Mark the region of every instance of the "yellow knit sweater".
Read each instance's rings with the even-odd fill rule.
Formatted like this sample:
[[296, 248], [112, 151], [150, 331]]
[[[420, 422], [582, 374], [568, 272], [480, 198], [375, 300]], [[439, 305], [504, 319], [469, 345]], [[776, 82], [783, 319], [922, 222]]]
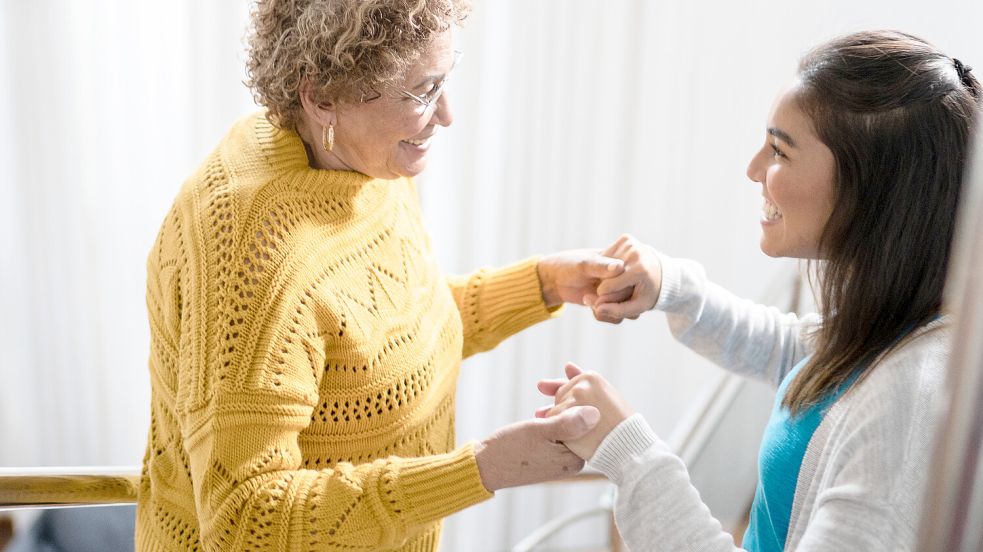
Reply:
[[465, 356], [491, 348], [509, 335], [552, 316], [543, 304], [534, 259], [496, 271], [484, 270], [461, 278], [446, 278], [439, 272], [421, 221], [415, 190], [409, 180], [377, 181], [356, 172], [311, 170], [299, 135], [274, 128], [259, 114], [240, 121], [180, 192], [149, 255], [147, 302], [151, 332], [152, 414], [138, 504], [137, 549], [143, 551], [231, 550], [371, 550], [436, 551], [441, 518], [492, 496], [481, 484], [471, 443], [455, 449], [454, 397], [460, 361]]

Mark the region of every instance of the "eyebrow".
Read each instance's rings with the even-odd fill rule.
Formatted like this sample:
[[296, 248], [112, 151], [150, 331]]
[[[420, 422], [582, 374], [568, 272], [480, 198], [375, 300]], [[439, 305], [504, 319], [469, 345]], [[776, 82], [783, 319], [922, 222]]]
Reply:
[[415, 90], [427, 84], [431, 84], [440, 81], [446, 77], [446, 73], [442, 75], [430, 75], [426, 76], [417, 84], [411, 87], [410, 90]]
[[785, 142], [791, 147], [797, 147], [794, 141], [789, 134], [777, 128], [769, 127], [767, 130], [768, 134], [777, 138]]

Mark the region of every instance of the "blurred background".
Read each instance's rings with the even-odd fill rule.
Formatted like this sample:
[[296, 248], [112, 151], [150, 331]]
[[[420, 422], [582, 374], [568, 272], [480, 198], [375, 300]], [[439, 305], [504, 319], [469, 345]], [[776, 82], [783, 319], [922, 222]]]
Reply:
[[[464, 55], [447, 90], [456, 120], [436, 138], [429, 167], [418, 180], [432, 241], [446, 272], [462, 272], [567, 248], [603, 247], [626, 231], [670, 254], [702, 260], [711, 278], [741, 295], [787, 306], [797, 265], [767, 258], [758, 250], [760, 188], [744, 176], [745, 165], [764, 139], [765, 117], [778, 91], [793, 75], [798, 58], [812, 46], [837, 34], [868, 28], [894, 28], [918, 34], [954, 56], [983, 70], [983, 41], [978, 40], [983, 4], [974, 0], [829, 0], [825, 2], [586, 0], [474, 0], [474, 12], [457, 38]], [[161, 221], [181, 185], [236, 120], [258, 109], [244, 85], [244, 37], [251, 3], [244, 0], [0, 0], [0, 466], [139, 465], [149, 420], [148, 335], [144, 300], [145, 260]], [[538, 378], [559, 376], [566, 360], [606, 374], [669, 442], [692, 448], [694, 427], [710, 436], [691, 458], [698, 485], [726, 526], [737, 524], [751, 496], [758, 439], [771, 399], [764, 388], [744, 387], [728, 414], [704, 423], [722, 389], [724, 374], [673, 341], [659, 313], [617, 326], [597, 324], [586, 309], [570, 307], [559, 320], [535, 327], [492, 351], [464, 362], [458, 398], [458, 440], [480, 439], [501, 425], [530, 416], [544, 401], [534, 388]], [[592, 507], [604, 493], [605, 484], [596, 482], [512, 490], [448, 520], [442, 550], [505, 551], [549, 519]], [[588, 549], [606, 542], [607, 521], [601, 516], [566, 531], [551, 542], [556, 549]]]

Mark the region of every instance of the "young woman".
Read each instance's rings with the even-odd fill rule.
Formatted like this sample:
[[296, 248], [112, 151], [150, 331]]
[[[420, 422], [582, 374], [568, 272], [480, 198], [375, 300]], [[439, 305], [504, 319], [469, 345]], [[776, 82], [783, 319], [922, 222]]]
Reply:
[[[970, 68], [915, 37], [897, 32], [862, 32], [821, 45], [802, 59], [794, 84], [780, 95], [768, 120], [764, 145], [749, 163], [748, 177], [761, 185], [764, 198], [761, 249], [770, 256], [801, 258], [815, 264], [821, 313], [800, 317], [738, 298], [708, 281], [699, 264], [667, 257], [625, 235], [604, 253], [626, 261], [626, 273], [600, 284], [597, 298], [588, 298], [598, 317], [612, 322], [635, 317], [652, 308], [665, 311], [676, 339], [729, 370], [773, 382], [778, 388], [775, 406], [760, 448], [758, 485], [743, 546], [746, 550], [910, 550], [914, 546], [921, 499], [934, 435], [933, 412], [943, 398], [943, 379], [950, 333], [941, 304], [961, 178], [981, 89]], [[566, 444], [620, 486], [615, 518], [631, 550], [733, 550], [733, 540], [715, 521], [690, 482], [685, 466], [600, 376], [569, 365], [566, 380], [540, 381], [540, 391], [555, 398], [555, 405], [541, 410], [539, 416], [552, 416], [574, 406], [594, 405], [601, 411], [601, 422], [586, 437]], [[631, 299], [616, 303], [611, 294], [633, 288]]]

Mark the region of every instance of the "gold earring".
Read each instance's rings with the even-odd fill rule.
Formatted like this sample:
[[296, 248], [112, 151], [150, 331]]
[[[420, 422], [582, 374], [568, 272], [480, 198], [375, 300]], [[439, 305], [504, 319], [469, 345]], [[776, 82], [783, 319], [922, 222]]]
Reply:
[[333, 125], [329, 123], [329, 125], [325, 127], [322, 127], [322, 145], [323, 149], [327, 152], [332, 152], [334, 145], [334, 132]]

